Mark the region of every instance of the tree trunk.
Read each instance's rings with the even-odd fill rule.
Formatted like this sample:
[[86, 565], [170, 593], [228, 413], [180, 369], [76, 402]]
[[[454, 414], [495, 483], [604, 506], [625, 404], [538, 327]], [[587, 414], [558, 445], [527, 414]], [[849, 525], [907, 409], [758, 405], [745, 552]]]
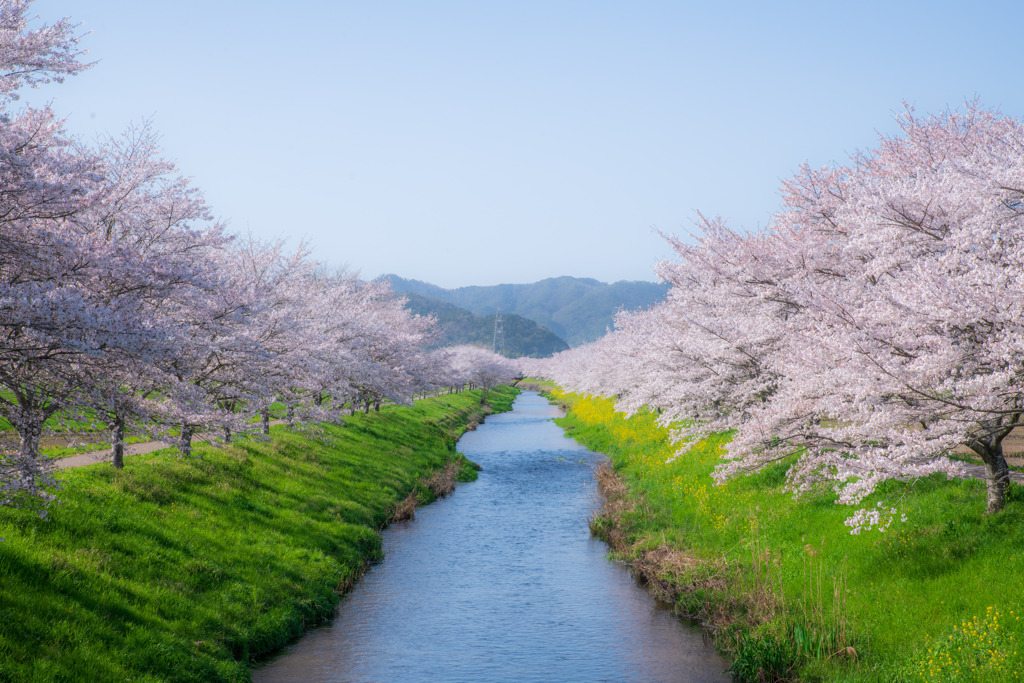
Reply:
[[1000, 444], [997, 452], [992, 453], [989, 457], [981, 456], [985, 466], [987, 495], [987, 513], [991, 514], [1001, 511], [1004, 507], [1008, 496], [1010, 480], [1008, 467]]
[[317, 406], [321, 406], [323, 402], [324, 398], [323, 394], [324, 393], [320, 392], [314, 396], [314, 404]]
[[286, 421], [289, 427], [295, 427], [295, 414], [294, 405], [289, 402], [286, 408]]
[[31, 496], [41, 496], [45, 501], [53, 498], [40, 488], [56, 483], [49, 474], [55, 468], [54, 461], [49, 458], [41, 458], [39, 453], [45, 421], [57, 410], [54, 406], [46, 406], [46, 400], [35, 400], [35, 396], [20, 394], [17, 397], [17, 405], [5, 400], [0, 402], [2, 414], [17, 431], [20, 438], [19, 451], [16, 456], [8, 456], [5, 461], [5, 484], [2, 498], [7, 498], [11, 493], [12, 489]]
[[111, 429], [112, 464], [115, 469], [122, 469], [124, 464], [124, 444], [125, 430], [124, 419], [117, 416]]
[[376, 400], [375, 402], [374, 400], [374, 411], [378, 413], [380, 412], [380, 407], [381, 403], [380, 400]]
[[23, 459], [38, 460], [44, 417], [40, 414], [33, 414], [35, 412], [23, 411], [19, 422], [15, 425], [19, 434], [20, 440], [19, 453]]
[[182, 457], [191, 457], [192, 453], [192, 443], [193, 429], [191, 425], [182, 422], [179, 440], [179, 450]]
[[993, 429], [983, 437], [970, 438], [967, 443], [968, 447], [981, 457], [985, 467], [985, 476], [987, 492], [987, 514], [995, 514], [1004, 508], [1008, 496], [1010, 482], [1009, 469], [1004, 456], [1002, 441], [1012, 430], [1018, 415], [1009, 420], [1010, 425]]
[[270, 413], [269, 408], [265, 408], [260, 412], [261, 422], [261, 433], [266, 436], [269, 436], [270, 432]]
[[231, 444], [232, 434], [230, 426], [224, 425], [223, 429], [224, 433], [223, 440], [225, 444]]

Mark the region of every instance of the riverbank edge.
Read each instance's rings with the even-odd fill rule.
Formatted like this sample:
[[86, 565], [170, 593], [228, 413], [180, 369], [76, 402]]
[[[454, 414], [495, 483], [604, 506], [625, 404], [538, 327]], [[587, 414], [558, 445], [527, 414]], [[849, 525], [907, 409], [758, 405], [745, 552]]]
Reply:
[[[700, 625], [719, 653], [730, 659], [736, 654], [735, 637], [728, 640], [719, 637], [723, 630], [750, 627], [721, 607], [726, 597], [720, 580], [721, 564], [695, 557], [666, 543], [646, 548], [642, 542], [636, 542], [636, 525], [629, 520], [644, 503], [642, 494], [632, 490], [614, 468], [611, 454], [600, 450], [607, 458], [594, 472], [603, 500], [601, 507], [588, 521], [591, 534], [606, 543], [612, 551], [611, 556], [629, 567], [632, 576], [659, 601], [671, 605], [677, 618]], [[551, 393], [557, 388], [552, 382], [530, 381], [518, 383], [518, 387], [537, 391], [570, 415], [573, 406], [557, 398]], [[573, 433], [574, 428], [555, 419], [567, 435], [589, 448], [594, 447]]]
[[[454, 489], [454, 482], [474, 479], [477, 468], [456, 451], [457, 439], [492, 413], [509, 410], [518, 390], [505, 387], [490, 390], [483, 405], [480, 391], [441, 396], [352, 418], [343, 425], [313, 425], [293, 430], [274, 428], [270, 441], [200, 448], [196, 458], [183, 459], [168, 451], [140, 456], [121, 471], [102, 464], [68, 471], [59, 499], [44, 522], [29, 510], [0, 509], [0, 572], [6, 577], [0, 588], [0, 681], [74, 680], [88, 672], [90, 680], [249, 680], [252, 665], [334, 615], [338, 600], [381, 555], [380, 532], [385, 526]], [[343, 453], [353, 443], [351, 457]]]
[[[629, 516], [644, 504], [643, 497], [630, 490], [624, 479], [615, 472], [609, 459], [596, 470], [598, 487], [604, 497], [604, 504], [589, 522], [590, 532], [610, 546], [613, 556], [628, 565], [634, 578], [660, 601], [672, 605], [676, 615], [689, 622], [698, 624], [705, 630], [705, 635], [713, 639], [719, 652], [726, 656], [735, 654], [735, 650], [716, 637], [726, 626], [748, 625], [733, 619], [719, 607], [723, 595], [716, 595], [719, 565], [688, 554], [667, 544], [661, 544], [649, 549], [629, 540], [635, 537], [634, 525], [629, 522]], [[686, 570], [687, 581], [678, 580], [682, 569]], [[695, 580], [698, 575], [706, 575], [707, 581]]]
[[[567, 435], [586, 447], [609, 456], [594, 473], [605, 502], [589, 521], [590, 532], [610, 547], [612, 558], [628, 566], [634, 579], [658, 600], [670, 606], [678, 618], [701, 626], [706, 637], [731, 665], [725, 672], [735, 681], [759, 683], [822, 679], [819, 674], [800, 670], [799, 655], [789, 648], [778, 621], [779, 597], [774, 593], [768, 565], [758, 565], [753, 572], [746, 564], [730, 562], [724, 555], [712, 558], [696, 555], [684, 546], [653, 537], [644, 526], [654, 513], [641, 491], [616, 471], [617, 459], [622, 457], [622, 445], [588, 439], [572, 424], [574, 405], [557, 396], [560, 390], [555, 384], [534, 383], [548, 400], [562, 408], [567, 416], [555, 420]], [[847, 655], [856, 660], [857, 652], [851, 647]]]
[[[458, 440], [467, 432], [472, 431], [485, 422], [486, 416], [512, 410], [512, 403], [521, 391], [518, 387], [500, 386], [486, 392], [474, 391], [469, 393], [481, 394], [480, 400], [453, 414], [450, 420], [424, 424], [441, 430], [446, 447], [456, 456], [436, 469], [416, 479], [409, 493], [402, 499], [394, 499], [386, 509], [386, 521], [375, 529], [378, 535], [392, 523], [415, 519], [415, 510], [455, 492], [456, 484], [475, 481], [482, 468], [456, 450]], [[384, 559], [383, 551], [363, 554], [355, 570], [341, 576], [334, 591], [336, 597], [330, 615], [316, 621], [303, 624], [302, 632], [294, 635], [282, 645], [273, 649], [250, 657], [247, 667], [250, 673], [264, 662], [270, 661], [289, 644], [301, 638], [312, 629], [323, 625], [334, 618], [339, 601], [351, 591], [370, 568]], [[443, 399], [444, 395], [434, 397]]]
[[[678, 472], [695, 468], [682, 460], [669, 468], [666, 459], [674, 454], [666, 429], [655, 427], [653, 413], [629, 417], [613, 411], [611, 399], [564, 393], [553, 384], [548, 398], [567, 411], [557, 422], [569, 436], [588, 448], [610, 455], [601, 488], [613, 503], [592, 520], [592, 531], [613, 546], [613, 556], [630, 566], [637, 577], [685, 617], [702, 622], [721, 653], [733, 660], [730, 670], [735, 680], [766, 681], [1015, 681], [1024, 680], [1020, 643], [1024, 638], [1020, 592], [1024, 582], [1012, 569], [1024, 538], [1020, 525], [1024, 488], [1011, 486], [1010, 504], [1000, 517], [985, 515], [982, 482], [934, 477], [891, 485], [886, 495], [913, 493], [912, 521], [875, 536], [850, 535], [841, 523], [848, 512], [828, 498], [795, 500], [782, 486], [785, 463], [770, 472], [731, 482], [722, 494], [665, 479], [653, 471]], [[674, 501], [680, 494], [704, 507], [709, 495], [742, 502], [751, 517], [725, 545], [692, 544], [693, 510], [681, 515], [665, 508], [665, 483], [671, 484]], [[694, 444], [690, 453], [704, 477], [729, 435]], [[710, 524], [695, 534], [706, 540], [717, 536]], [[820, 534], [821, 542], [807, 543], [802, 535]], [[892, 602], [893, 595], [915, 597]]]

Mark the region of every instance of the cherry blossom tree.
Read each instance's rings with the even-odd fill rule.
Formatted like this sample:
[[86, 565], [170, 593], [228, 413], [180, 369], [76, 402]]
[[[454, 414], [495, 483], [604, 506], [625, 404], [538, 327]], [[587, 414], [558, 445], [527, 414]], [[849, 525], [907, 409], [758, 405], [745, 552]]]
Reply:
[[248, 415], [239, 410], [243, 405], [260, 409], [273, 401], [280, 386], [281, 368], [285, 366], [284, 356], [293, 351], [294, 340], [300, 336], [292, 331], [296, 310], [291, 299], [295, 291], [292, 283], [308, 267], [304, 250], [286, 256], [281, 243], [267, 244], [250, 238], [236, 241], [230, 248], [214, 249], [205, 254], [203, 266], [217, 276], [213, 286], [189, 288], [183, 291], [184, 297], [169, 300], [170, 317], [175, 320], [175, 352], [161, 368], [175, 379], [175, 386], [190, 387], [187, 393], [173, 393], [165, 404], [164, 421], [177, 426], [177, 444], [183, 455], [191, 455], [191, 438], [201, 428], [221, 427], [227, 442], [233, 432], [245, 427]]
[[16, 428], [22, 440], [18, 453], [6, 456], [0, 464], [0, 502], [9, 503], [23, 495], [49, 497], [42, 487], [54, 484], [37, 455], [43, 422], [61, 407], [53, 389], [64, 395], [79, 382], [80, 372], [64, 363], [67, 356], [94, 353], [104, 346], [125, 341], [125, 333], [109, 334], [108, 322], [125, 323], [130, 330], [133, 313], [122, 306], [97, 306], [84, 278], [77, 277], [83, 264], [81, 235], [61, 229], [64, 220], [89, 204], [95, 183], [95, 158], [78, 153], [48, 108], [12, 110], [19, 88], [63, 79], [85, 68], [72, 26], [65, 20], [32, 30], [28, 28], [30, 2], [11, 1], [0, 4], [0, 382], [10, 393], [0, 398], [0, 413]]
[[[678, 259], [659, 265], [658, 273], [673, 285], [666, 303], [647, 313], [619, 315], [615, 332], [585, 349], [566, 352], [549, 364], [549, 371], [589, 390], [618, 396], [620, 410], [657, 407], [681, 440], [720, 430], [735, 430], [726, 462], [716, 472], [721, 479], [795, 456], [789, 483], [799, 493], [831, 482], [841, 503], [856, 504], [888, 478], [906, 480], [936, 472], [957, 476], [962, 469], [948, 457], [957, 446], [973, 450], [986, 465], [988, 512], [1000, 511], [1006, 499], [1007, 470], [1001, 442], [1021, 421], [1024, 330], [1020, 329], [1024, 269], [1023, 208], [1024, 130], [1019, 122], [970, 104], [964, 110], [921, 119], [910, 110], [900, 118], [901, 135], [882, 138], [876, 149], [856, 156], [849, 165], [815, 170], [804, 168], [784, 185], [785, 206], [766, 231], [747, 235], [734, 232], [719, 221], [702, 221], [702, 235], [689, 243], [669, 238]], [[881, 522], [878, 511], [860, 511], [849, 521], [855, 530]]]
[[518, 366], [516, 362], [486, 349], [470, 345], [463, 345], [449, 348], [450, 362], [455, 375], [460, 381], [482, 389], [481, 403], [485, 403], [487, 391], [500, 384], [510, 382], [518, 373]]
[[397, 403], [409, 403], [418, 389], [429, 385], [429, 362], [424, 350], [425, 345], [436, 333], [436, 323], [432, 318], [415, 315], [405, 308], [405, 300], [394, 297], [386, 283], [378, 282], [372, 285], [374, 295], [371, 324], [364, 327], [366, 333], [358, 339], [353, 349], [363, 371], [355, 383], [356, 395], [367, 411], [372, 404], [379, 408], [381, 399], [386, 398]]
[[33, 18], [29, 13], [33, 0], [3, 0], [0, 4], [0, 106], [6, 107], [10, 102], [18, 99], [18, 91], [24, 86], [34, 87], [53, 82], [61, 82], [67, 76], [76, 74], [93, 65], [80, 60], [85, 51], [79, 48], [75, 25], [71, 24], [69, 19], [64, 18], [53, 24], [30, 29], [28, 24]]
[[[1024, 177], [1024, 129], [1019, 122], [970, 104], [964, 112], [919, 119], [911, 110], [900, 118], [902, 135], [883, 139], [875, 151], [857, 156], [850, 167], [814, 171], [806, 169], [786, 185], [787, 210], [776, 221], [775, 280], [770, 289], [800, 305], [805, 333], [796, 338], [803, 350], [780, 358], [779, 368], [789, 379], [776, 399], [738, 433], [736, 452], [741, 459], [762, 458], [789, 442], [808, 448], [794, 478], [803, 485], [825, 471], [844, 485], [841, 500], [855, 503], [885, 478], [910, 478], [932, 471], [957, 472], [946, 457], [956, 445], [967, 446], [983, 460], [987, 473], [989, 513], [1003, 508], [1009, 479], [1001, 442], [1021, 421], [1024, 399], [1020, 390], [1022, 365], [1021, 293], [1024, 289]], [[806, 422], [800, 414], [813, 401], [824, 420]]]
[[308, 417], [330, 418], [347, 401], [379, 406], [382, 398], [404, 403], [446, 380], [448, 356], [423, 351], [434, 332], [434, 320], [411, 315], [383, 283], [365, 283], [350, 275], [319, 272], [303, 246], [288, 254], [282, 245], [232, 238], [213, 219], [201, 195], [159, 153], [157, 138], [147, 123], [89, 147], [69, 139], [49, 109], [10, 109], [19, 88], [59, 80], [84, 68], [73, 27], [66, 21], [29, 30], [28, 1], [0, 1], [0, 253], [0, 386], [0, 412], [22, 436], [20, 450], [0, 460], [0, 505], [31, 497], [51, 497], [46, 488], [55, 485], [38, 450], [45, 421], [59, 411], [96, 416], [111, 428], [114, 466], [123, 465], [123, 439], [128, 422], [177, 426], [176, 441], [187, 455], [196, 429], [222, 427], [225, 441], [246, 422], [250, 410], [262, 413], [266, 431], [271, 403], [283, 399], [292, 414], [300, 406]]
[[126, 421], [144, 422], [165, 412], [164, 403], [182, 397], [182, 387], [173, 390], [174, 379], [164, 368], [180, 352], [182, 319], [174, 317], [180, 301], [213, 290], [219, 282], [208, 271], [207, 263], [212, 253], [225, 248], [231, 242], [220, 224], [213, 222], [202, 196], [169, 162], [160, 158], [157, 137], [148, 123], [103, 141], [99, 150], [103, 181], [94, 202], [84, 211], [70, 219], [86, 232], [97, 236], [115, 257], [106, 262], [108, 271], [103, 278], [103, 295], [109, 297], [133, 296], [147, 327], [162, 332], [149, 340], [150, 344], [132, 349], [132, 353], [107, 353], [91, 365], [93, 379], [79, 405], [95, 412], [111, 430], [113, 466], [123, 466], [123, 444]]

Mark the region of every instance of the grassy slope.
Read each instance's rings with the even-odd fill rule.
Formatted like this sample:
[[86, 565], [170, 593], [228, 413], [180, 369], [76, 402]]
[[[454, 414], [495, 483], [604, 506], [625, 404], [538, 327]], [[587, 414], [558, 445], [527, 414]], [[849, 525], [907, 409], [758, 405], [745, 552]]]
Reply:
[[[27, 510], [0, 509], [0, 629], [0, 680], [36, 681], [83, 680], [248, 680], [249, 659], [276, 649], [334, 612], [338, 588], [351, 584], [369, 562], [380, 558], [379, 528], [387, 522], [390, 512], [415, 489], [425, 501], [431, 496], [419, 480], [457, 457], [452, 444], [468, 423], [480, 419], [479, 391], [422, 400], [411, 408], [386, 408], [379, 414], [355, 415], [344, 425], [291, 431], [275, 428], [271, 442], [241, 442], [223, 450], [200, 445], [198, 459], [183, 460], [169, 451], [131, 458], [123, 472], [101, 465], [66, 472], [61, 499], [44, 522]], [[493, 390], [487, 397], [498, 411], [510, 409], [513, 390]]]
[[905, 484], [891, 482], [865, 506], [884, 500], [909, 515], [906, 522], [895, 521], [887, 531], [851, 535], [843, 523], [853, 509], [835, 504], [828, 493], [797, 501], [783, 491], [785, 465], [717, 487], [709, 477], [728, 438], [724, 435], [697, 444], [671, 464], [664, 463], [675, 452], [651, 413], [627, 418], [614, 412], [611, 401], [555, 394], [574, 409], [561, 423], [581, 443], [610, 455], [613, 467], [628, 490], [627, 503], [619, 507], [618, 526], [606, 519], [596, 520], [596, 532], [614, 535], [625, 558], [638, 566], [660, 561], [653, 581], [672, 595], [680, 609], [716, 626], [716, 641], [736, 658], [736, 667], [753, 675], [770, 670], [807, 680], [884, 681], [1024, 680], [1024, 544], [1024, 488], [1014, 485], [1007, 509], [997, 516], [985, 516], [984, 486], [978, 481], [948, 481], [938, 477]]

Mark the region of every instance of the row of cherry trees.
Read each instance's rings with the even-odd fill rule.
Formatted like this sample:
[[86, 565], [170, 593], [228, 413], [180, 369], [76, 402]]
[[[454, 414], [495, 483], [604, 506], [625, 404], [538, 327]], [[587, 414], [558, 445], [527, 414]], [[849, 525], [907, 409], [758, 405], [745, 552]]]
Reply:
[[[841, 503], [857, 504], [886, 479], [906, 480], [936, 472], [959, 475], [962, 467], [947, 457], [960, 446], [971, 450], [985, 463], [989, 512], [1002, 509], [1008, 490], [1008, 471], [1001, 444], [1024, 414], [1024, 128], [1018, 121], [970, 104], [962, 111], [921, 118], [909, 109], [899, 119], [901, 134], [882, 138], [876, 149], [856, 156], [847, 165], [816, 169], [805, 167], [783, 185], [784, 206], [764, 232], [738, 233], [719, 220], [702, 220], [701, 234], [689, 242], [668, 238], [678, 258], [658, 265], [657, 273], [672, 285], [667, 301], [647, 312], [619, 314], [615, 330], [591, 345], [568, 351], [531, 369], [575, 390], [617, 397], [622, 411], [655, 408], [680, 441], [734, 429], [726, 460], [715, 472], [719, 480], [797, 455], [788, 480], [796, 493], [831, 484]], [[895, 508], [860, 509], [848, 522], [856, 530], [886, 523]]]
[[0, 504], [51, 497], [47, 490], [54, 482], [39, 451], [44, 422], [56, 414], [90, 414], [111, 428], [115, 465], [120, 466], [126, 427], [174, 430], [182, 452], [189, 455], [196, 430], [221, 428], [226, 441], [254, 415], [262, 415], [262, 430], [268, 430], [270, 405], [279, 400], [287, 406], [289, 421], [299, 412], [316, 419], [335, 418], [344, 407], [379, 405], [382, 399], [405, 403], [417, 393], [479, 380], [480, 373], [515, 374], [506, 361], [465, 349], [427, 352], [424, 345], [434, 333], [432, 319], [411, 315], [382, 282], [363, 282], [352, 275], [324, 270], [311, 260], [303, 247], [290, 254], [279, 245], [231, 235], [213, 219], [199, 192], [159, 155], [154, 133], [145, 125], [89, 146], [70, 138], [49, 108], [16, 107], [18, 88], [61, 79], [84, 69], [73, 26], [66, 21], [31, 30], [26, 0], [0, 0], [0, 387], [0, 412], [20, 434], [20, 450], [0, 458]]

